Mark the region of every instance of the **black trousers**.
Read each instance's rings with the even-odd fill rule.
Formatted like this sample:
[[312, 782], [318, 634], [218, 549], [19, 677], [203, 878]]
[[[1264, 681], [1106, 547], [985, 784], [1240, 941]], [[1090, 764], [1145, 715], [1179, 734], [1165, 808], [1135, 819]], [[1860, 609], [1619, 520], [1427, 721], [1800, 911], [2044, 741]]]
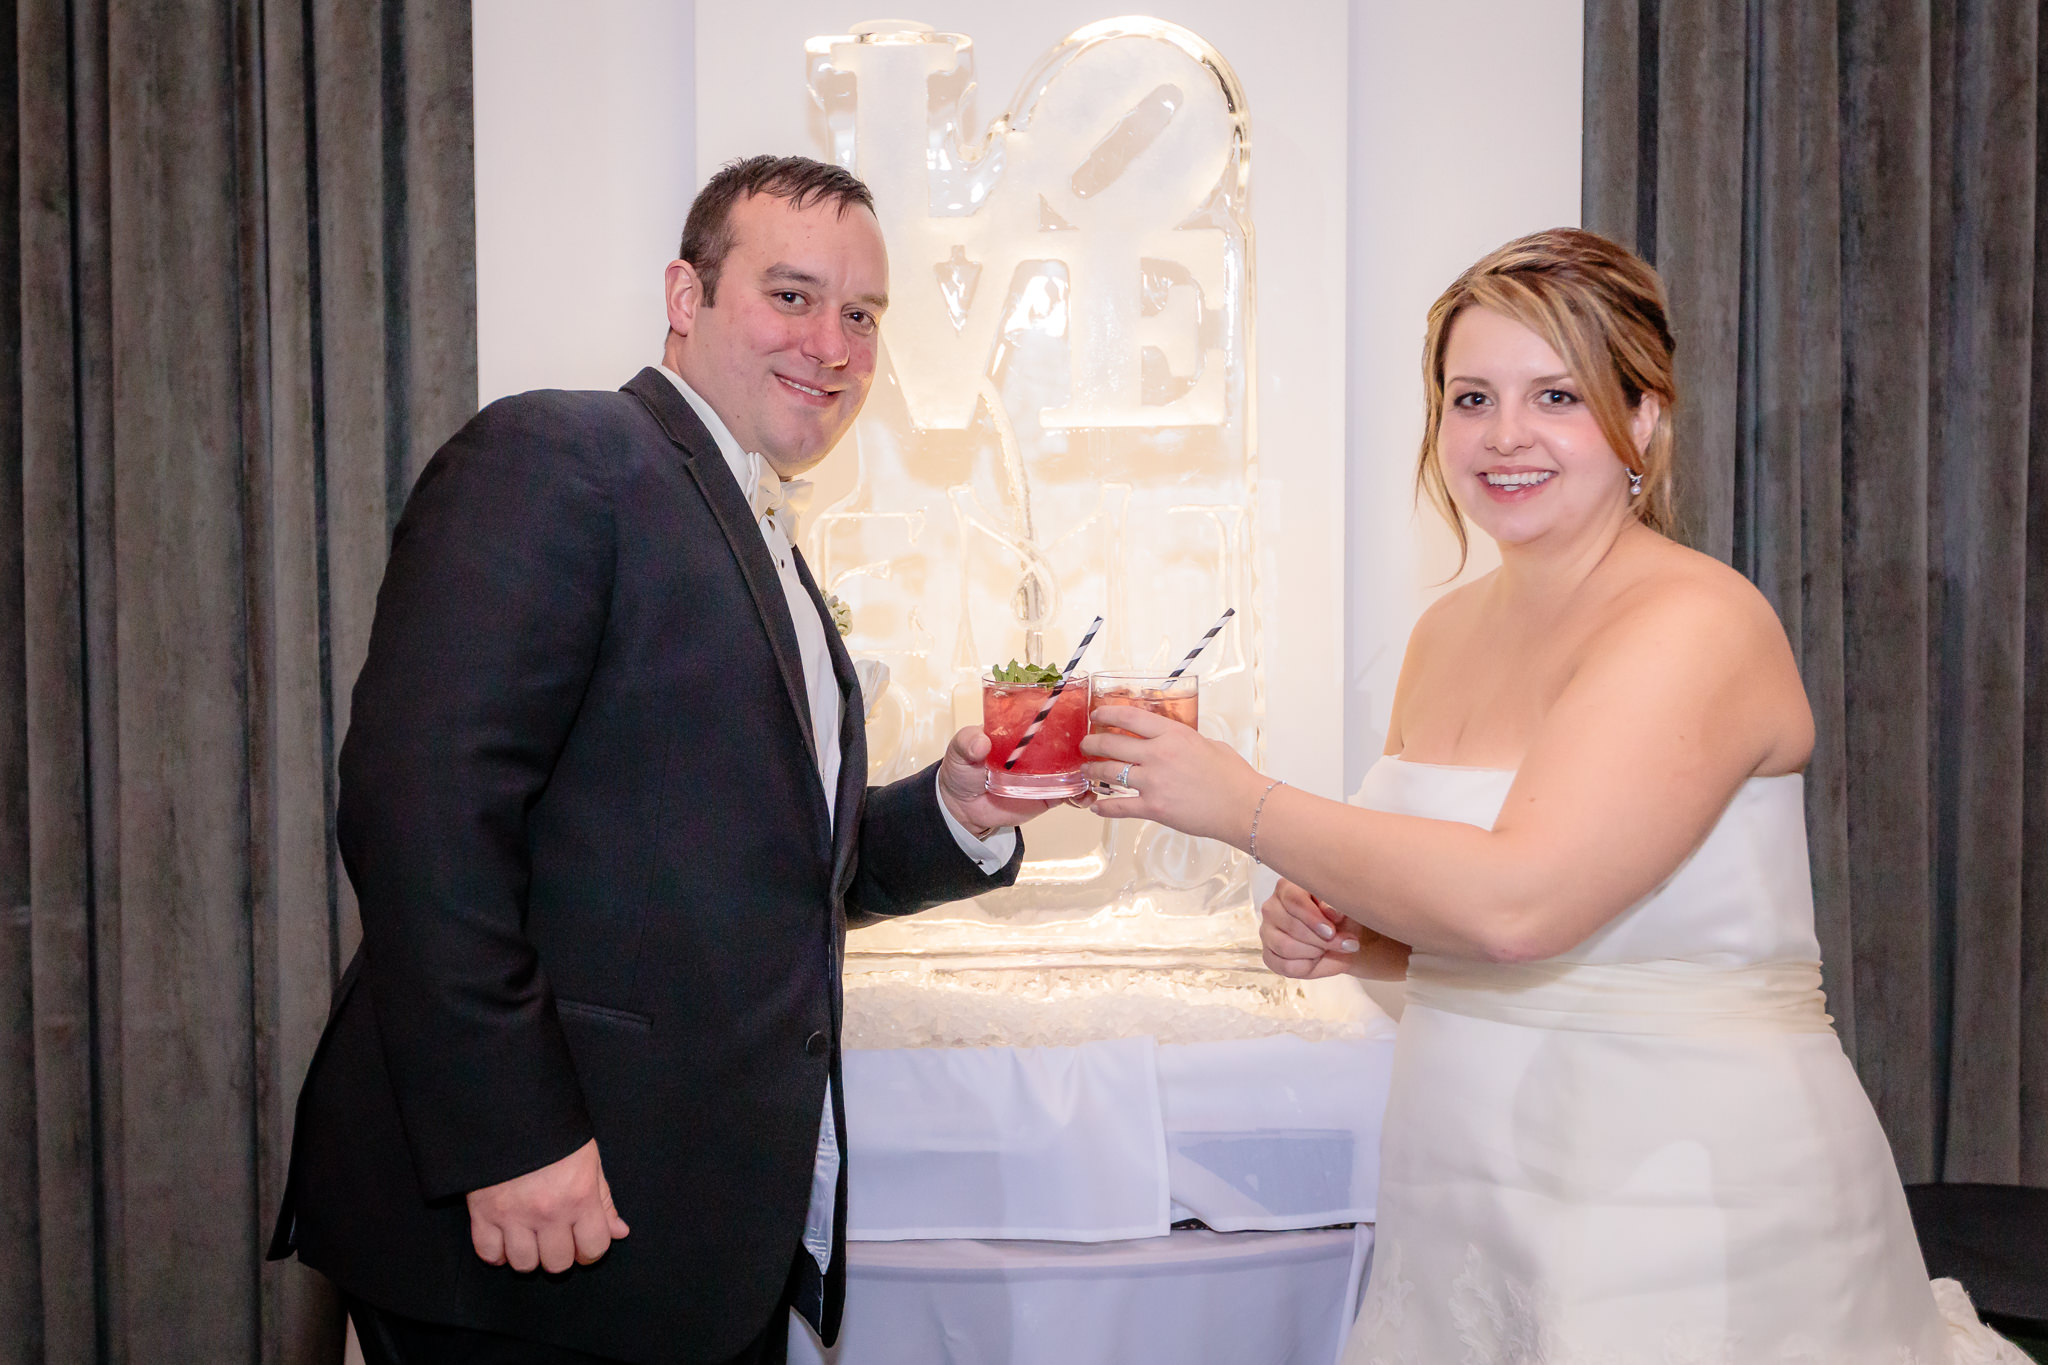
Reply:
[[[388, 1312], [346, 1295], [343, 1303], [355, 1326], [367, 1365], [622, 1365], [615, 1359], [485, 1331], [427, 1323]], [[779, 1305], [759, 1338], [723, 1365], [786, 1365], [790, 1313]]]

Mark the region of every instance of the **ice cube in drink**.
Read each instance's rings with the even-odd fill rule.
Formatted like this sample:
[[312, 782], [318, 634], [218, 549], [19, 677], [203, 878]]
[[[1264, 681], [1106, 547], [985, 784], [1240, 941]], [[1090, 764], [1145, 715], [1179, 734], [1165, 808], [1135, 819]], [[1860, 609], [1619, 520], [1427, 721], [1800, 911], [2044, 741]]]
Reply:
[[[983, 726], [992, 743], [986, 761], [987, 789], [999, 796], [1056, 799], [1078, 794], [1087, 789], [1079, 743], [1087, 729], [1090, 689], [1088, 677], [1071, 678], [1062, 689], [1053, 684], [1010, 684], [983, 677]], [[1051, 710], [1026, 743], [1024, 738], [1050, 698]]]

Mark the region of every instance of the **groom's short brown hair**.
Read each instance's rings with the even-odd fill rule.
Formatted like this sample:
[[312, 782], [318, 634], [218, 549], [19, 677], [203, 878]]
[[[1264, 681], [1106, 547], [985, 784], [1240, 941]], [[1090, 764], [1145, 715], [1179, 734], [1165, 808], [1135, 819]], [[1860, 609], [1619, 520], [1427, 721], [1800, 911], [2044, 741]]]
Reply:
[[800, 210], [820, 201], [836, 203], [841, 214], [856, 205], [872, 213], [874, 208], [871, 191], [856, 175], [838, 166], [806, 157], [761, 155], [725, 163], [697, 194], [688, 213], [678, 253], [679, 258], [690, 263], [702, 283], [704, 304], [714, 306], [719, 272], [734, 243], [730, 215], [735, 204], [760, 193], [787, 201], [792, 208]]

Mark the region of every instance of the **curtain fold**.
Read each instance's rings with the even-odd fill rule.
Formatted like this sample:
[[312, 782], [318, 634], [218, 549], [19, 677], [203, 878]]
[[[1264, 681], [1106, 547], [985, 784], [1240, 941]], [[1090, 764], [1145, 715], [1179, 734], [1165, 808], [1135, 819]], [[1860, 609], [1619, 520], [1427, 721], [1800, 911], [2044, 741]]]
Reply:
[[1807, 783], [1817, 913], [1831, 1007], [1907, 1179], [2048, 1183], [2048, 767], [2026, 761], [2048, 738], [2048, 405], [2041, 262], [2044, 91], [2039, 7], [2024, 0], [1808, 0], [1587, 0], [1584, 221], [1653, 260], [1670, 286], [1679, 342], [1683, 536], [1750, 575], [1785, 620], [1815, 710], [1819, 736]]
[[321, 1361], [339, 1358], [339, 1315], [317, 1275], [260, 1260], [284, 1175], [296, 1092], [357, 929], [332, 842], [333, 761], [392, 523], [420, 463], [474, 409], [476, 376], [468, 6], [231, 0], [172, 9], [120, 0], [18, 0], [6, 69], [14, 97], [0, 108], [15, 262], [0, 333], [0, 1095], [0, 1362]]

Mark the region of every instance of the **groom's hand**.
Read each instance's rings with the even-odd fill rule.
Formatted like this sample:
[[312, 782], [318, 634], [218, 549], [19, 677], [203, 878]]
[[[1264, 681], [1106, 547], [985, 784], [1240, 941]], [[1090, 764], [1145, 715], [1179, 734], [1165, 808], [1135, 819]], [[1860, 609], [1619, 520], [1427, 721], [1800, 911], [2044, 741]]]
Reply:
[[629, 1228], [616, 1211], [594, 1139], [565, 1158], [511, 1180], [469, 1192], [467, 1198], [474, 1248], [481, 1259], [492, 1265], [507, 1265], [523, 1274], [542, 1266], [552, 1274], [568, 1270], [572, 1264], [593, 1264], [605, 1254], [613, 1240], [627, 1237]]
[[939, 780], [939, 793], [951, 814], [980, 839], [997, 829], [1024, 823], [1063, 801], [996, 797], [987, 790], [984, 762], [992, 744], [981, 727], [973, 726], [960, 729], [950, 740], [942, 762]]

